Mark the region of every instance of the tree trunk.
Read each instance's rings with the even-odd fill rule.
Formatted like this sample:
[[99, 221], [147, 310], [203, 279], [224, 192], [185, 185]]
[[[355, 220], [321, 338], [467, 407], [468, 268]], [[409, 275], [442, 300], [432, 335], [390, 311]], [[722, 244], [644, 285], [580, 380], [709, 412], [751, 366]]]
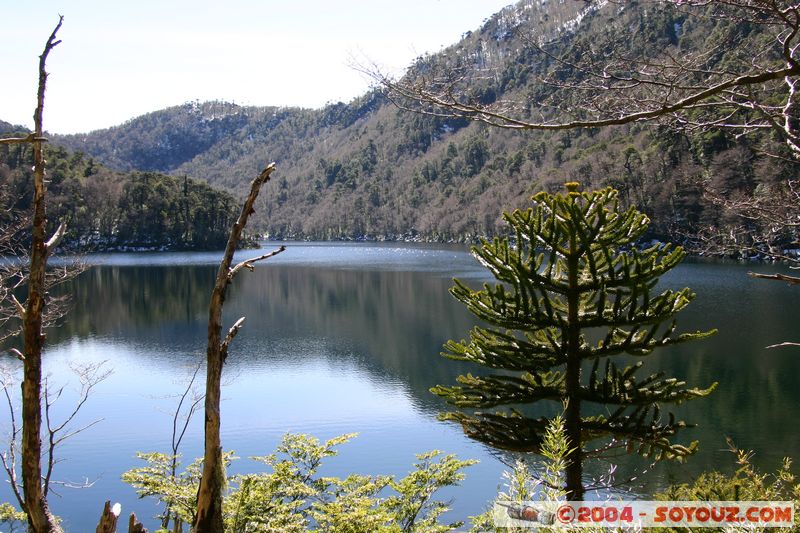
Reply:
[[32, 241], [31, 261], [28, 282], [28, 295], [23, 323], [24, 345], [24, 375], [22, 385], [22, 473], [25, 504], [31, 530], [38, 532], [51, 531], [52, 517], [48, 510], [41, 483], [41, 356], [44, 339], [42, 328], [43, 299], [45, 290], [44, 283], [46, 264], [45, 230], [46, 220], [44, 200], [44, 176], [41, 142], [35, 142], [34, 147], [34, 158], [35, 162]]
[[222, 491], [224, 487], [224, 473], [220, 432], [220, 402], [222, 367], [223, 363], [220, 351], [221, 320], [230, 262], [226, 265], [223, 259], [212, 295], [209, 311], [208, 334], [206, 390], [205, 395], [205, 447], [203, 472], [198, 493], [197, 516], [194, 529], [197, 533], [204, 532], [223, 532], [222, 507]]
[[39, 81], [37, 107], [34, 115], [35, 139], [33, 143], [34, 159], [34, 188], [32, 234], [32, 243], [28, 284], [28, 294], [23, 317], [24, 363], [24, 373], [22, 385], [22, 473], [25, 508], [31, 533], [48, 533], [61, 531], [47, 504], [45, 490], [42, 485], [41, 454], [41, 393], [42, 355], [44, 336], [42, 331], [48, 246], [45, 239], [46, 226], [45, 191], [45, 164], [42, 148], [42, 117], [47, 74], [45, 70], [46, 59], [51, 49], [59, 43], [55, 38], [63, 20], [62, 18], [49, 38], [39, 62]]
[[253, 212], [253, 206], [262, 185], [266, 182], [274, 169], [274, 165], [269, 165], [252, 182], [249, 194], [243, 205], [239, 216], [231, 231], [223, 257], [218, 270], [209, 308], [206, 387], [205, 398], [205, 446], [203, 470], [197, 497], [197, 512], [193, 528], [194, 533], [219, 533], [223, 532], [222, 494], [225, 483], [225, 477], [220, 434], [220, 402], [222, 369], [227, 353], [228, 344], [241, 326], [243, 319], [239, 320], [229, 331], [225, 339], [221, 340], [222, 314], [227, 287], [237, 272], [243, 268], [252, 268], [252, 263], [275, 254], [269, 254], [239, 264], [232, 268], [233, 256], [249, 217]]
[[567, 260], [569, 290], [567, 294], [568, 306], [567, 349], [567, 360], [565, 374], [565, 383], [568, 402], [565, 414], [565, 431], [569, 446], [570, 452], [567, 457], [566, 474], [566, 496], [569, 501], [579, 501], [583, 499], [584, 491], [582, 481], [582, 442], [581, 438], [580, 385], [581, 372], [579, 315], [580, 295], [577, 289], [578, 285], [578, 259], [576, 247], [576, 239], [574, 235], [570, 239], [570, 255]]
[[104, 509], [96, 529], [96, 533], [116, 533], [117, 524], [119, 515], [119, 507], [116, 509], [112, 508], [110, 501], [105, 501]]

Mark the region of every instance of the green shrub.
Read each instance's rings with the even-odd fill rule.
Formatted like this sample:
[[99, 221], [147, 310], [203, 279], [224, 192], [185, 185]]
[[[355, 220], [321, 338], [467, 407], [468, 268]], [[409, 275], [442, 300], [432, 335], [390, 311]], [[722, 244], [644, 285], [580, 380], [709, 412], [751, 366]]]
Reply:
[[[432, 498], [441, 487], [457, 485], [464, 477], [462, 470], [477, 462], [472, 460], [459, 460], [453, 455], [443, 455], [437, 450], [416, 456], [418, 461], [408, 475], [398, 480], [391, 476], [351, 475], [345, 478], [323, 476], [318, 473], [324, 460], [338, 454], [336, 447], [349, 441], [355, 434], [343, 435], [321, 443], [314, 437], [302, 434], [286, 434], [273, 454], [253, 458], [270, 468], [265, 472], [233, 476], [228, 479], [230, 488], [224, 500], [225, 531], [229, 533], [325, 531], [349, 533], [396, 532], [418, 532], [433, 533], [449, 531], [461, 527], [464, 523], [440, 523], [441, 516], [448, 510], [447, 504]], [[155, 496], [165, 505], [165, 512], [160, 516], [164, 529], [175, 523], [191, 523], [194, 517], [194, 507], [201, 466], [199, 458], [181, 472], [172, 469], [172, 457], [163, 453], [138, 454], [149, 465], [123, 473], [123, 480], [136, 488], [141, 496]], [[226, 463], [233, 459], [230, 453], [226, 457]]]

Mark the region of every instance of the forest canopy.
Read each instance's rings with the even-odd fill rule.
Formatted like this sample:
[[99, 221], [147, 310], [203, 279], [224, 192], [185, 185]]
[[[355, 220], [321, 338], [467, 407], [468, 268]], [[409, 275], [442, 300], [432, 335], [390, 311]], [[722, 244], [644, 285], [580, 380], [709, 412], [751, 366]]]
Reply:
[[[224, 246], [229, 228], [235, 218], [237, 205], [233, 196], [194, 179], [153, 172], [122, 172], [110, 170], [81, 152], [71, 152], [55, 144], [45, 147], [48, 164], [48, 190], [51, 200], [49, 211], [51, 226], [66, 221], [67, 232], [61, 247], [83, 251], [118, 249], [216, 249]], [[0, 186], [2, 190], [2, 223], [9, 224], [20, 217], [25, 217], [30, 210], [33, 191], [31, 176], [32, 149], [25, 144], [0, 145]]]

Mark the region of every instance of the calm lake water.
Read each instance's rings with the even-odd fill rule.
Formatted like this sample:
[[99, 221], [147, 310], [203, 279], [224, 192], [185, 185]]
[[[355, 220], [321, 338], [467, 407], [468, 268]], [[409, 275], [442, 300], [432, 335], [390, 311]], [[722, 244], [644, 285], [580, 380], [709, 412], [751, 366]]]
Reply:
[[[354, 431], [360, 434], [329, 461], [326, 473], [406, 474], [418, 453], [437, 449], [481, 462], [467, 469], [465, 483], [442, 494], [453, 499], [453, 520], [482, 512], [502, 481], [503, 457], [463, 436], [459, 427], [435, 420], [444, 403], [427, 391], [433, 384], [452, 384], [459, 373], [477, 369], [439, 357], [441, 346], [448, 338], [464, 338], [476, 321], [447, 293], [453, 275], [481, 283], [487, 274], [462, 246], [290, 243], [285, 253], [238, 277], [230, 290], [226, 310], [227, 324], [244, 315], [248, 320], [232, 346], [225, 370], [223, 397], [223, 446], [239, 455], [230, 472], [254, 471], [259, 465], [246, 457], [270, 453], [285, 432], [305, 432], [323, 439]], [[75, 304], [65, 325], [49, 333], [45, 365], [53, 384], [70, 383], [55, 412], [58, 417], [70, 404], [76, 385], [69, 368], [76, 363], [105, 361], [114, 373], [96, 388], [75, 427], [103, 418], [98, 424], [62, 445], [55, 477], [66, 482], [95, 481], [90, 489], [55, 488], [61, 496], [51, 498], [52, 510], [63, 518], [67, 532], [93, 531], [105, 499], [122, 502], [124, 516], [133, 510], [153, 531], [158, 507], [151, 500], [138, 500], [134, 490], [120, 481], [120, 473], [143, 464], [134, 457], [137, 451], [169, 451], [173, 408], [197, 365], [205, 359], [207, 304], [220, 253], [97, 254], [88, 258], [94, 266], [67, 287]], [[756, 463], [772, 470], [784, 456], [800, 457], [800, 386], [800, 355], [795, 348], [765, 350], [766, 345], [788, 340], [800, 341], [796, 310], [800, 307], [800, 289], [747, 277], [748, 270], [775, 271], [777, 266], [687, 262], [663, 278], [663, 287], [692, 287], [699, 297], [678, 319], [684, 330], [719, 328], [714, 338], [654, 353], [645, 364], [700, 387], [719, 380], [719, 388], [711, 397], [681, 406], [675, 411], [700, 427], [684, 432], [684, 441], [700, 439], [702, 451], [685, 465], [659, 465], [644, 475], [634, 488], [640, 495], [709, 468], [733, 470], [732, 456], [726, 450], [726, 435], [743, 448], [756, 450]], [[202, 412], [192, 420], [181, 451], [187, 459], [202, 455]], [[8, 433], [8, 414], [0, 414], [0, 432]], [[634, 456], [622, 469], [646, 465]], [[3, 365], [18, 374], [16, 362], [6, 358]], [[3, 486], [0, 498], [11, 500], [10, 492]]]

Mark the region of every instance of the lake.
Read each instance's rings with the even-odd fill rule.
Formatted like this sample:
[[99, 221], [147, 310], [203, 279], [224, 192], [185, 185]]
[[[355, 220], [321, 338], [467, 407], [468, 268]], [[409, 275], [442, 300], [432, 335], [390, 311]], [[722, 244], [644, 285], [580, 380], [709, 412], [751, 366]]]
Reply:
[[[452, 520], [481, 513], [496, 494], [506, 458], [464, 437], [459, 427], [435, 419], [445, 404], [427, 390], [437, 384], [452, 384], [458, 374], [479, 369], [439, 357], [441, 346], [448, 338], [465, 338], [476, 320], [446, 292], [454, 276], [481, 283], [488, 275], [463, 246], [405, 244], [287, 243], [287, 250], [251, 272], [242, 272], [230, 289], [225, 311], [226, 325], [245, 315], [246, 324], [232, 345], [224, 374], [222, 425], [223, 446], [240, 456], [228, 473], [251, 471], [260, 466], [246, 457], [270, 453], [286, 431], [308, 433], [323, 439], [354, 431], [360, 434], [327, 463], [326, 474], [366, 473], [403, 475], [411, 469], [416, 454], [436, 449], [481, 461], [466, 470], [466, 481], [442, 495], [452, 499]], [[136, 451], [169, 451], [173, 411], [195, 368], [205, 359], [207, 305], [220, 253], [93, 254], [86, 259], [94, 265], [64, 289], [72, 295], [73, 307], [64, 325], [49, 332], [45, 366], [53, 386], [69, 382], [64, 396], [56, 406], [56, 418], [68, 409], [76, 387], [70, 368], [75, 362], [105, 362], [114, 373], [96, 387], [74, 427], [103, 419], [61, 446], [55, 478], [68, 483], [92, 482], [91, 488], [56, 487], [50, 504], [69, 532], [93, 531], [105, 499], [122, 502], [124, 516], [133, 511], [153, 531], [156, 502], [137, 499], [134, 489], [120, 481], [121, 473], [143, 463], [135, 458]], [[797, 348], [765, 349], [767, 345], [800, 338], [796, 311], [800, 306], [800, 289], [747, 277], [747, 271], [786, 271], [780, 267], [688, 261], [663, 278], [662, 287], [691, 287], [699, 296], [678, 318], [683, 331], [718, 327], [719, 333], [711, 339], [660, 350], [647, 359], [646, 365], [701, 387], [719, 380], [719, 389], [709, 397], [680, 406], [675, 411], [699, 427], [684, 432], [682, 441], [701, 440], [701, 451], [685, 465], [657, 465], [634, 488], [641, 495], [711, 468], [733, 471], [732, 455], [726, 451], [726, 435], [742, 448], [756, 450], [755, 463], [772, 470], [784, 456], [800, 457], [800, 440], [795, 422], [800, 419], [800, 355]], [[202, 412], [192, 420], [181, 450], [186, 459], [202, 455]], [[635, 457], [625, 461], [622, 470], [647, 464]], [[9, 357], [3, 363], [9, 372], [18, 372], [18, 363]], [[2, 412], [0, 431], [8, 432], [8, 414]], [[236, 255], [238, 259], [264, 252], [249, 250]], [[0, 499], [11, 501], [9, 489], [3, 486]]]

